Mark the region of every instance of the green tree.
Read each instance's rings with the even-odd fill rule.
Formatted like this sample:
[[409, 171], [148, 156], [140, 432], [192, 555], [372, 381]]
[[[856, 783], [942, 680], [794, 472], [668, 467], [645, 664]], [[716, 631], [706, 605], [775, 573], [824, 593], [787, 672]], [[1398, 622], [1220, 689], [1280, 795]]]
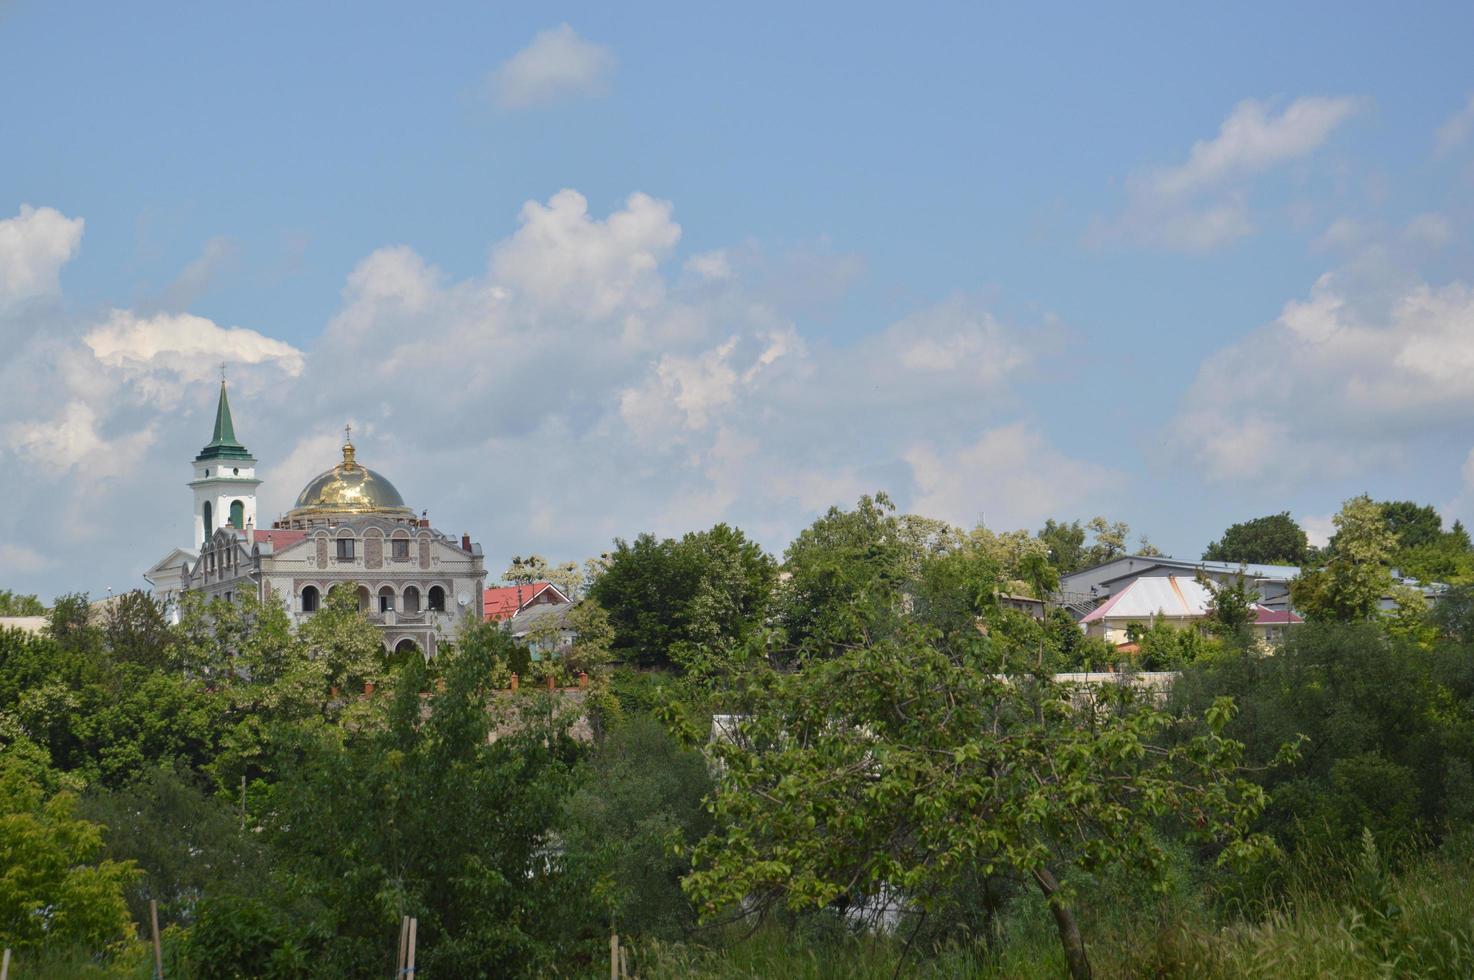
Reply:
[[1234, 639], [1240, 646], [1247, 647], [1251, 628], [1256, 618], [1256, 609], [1261, 597], [1250, 584], [1242, 572], [1225, 583], [1221, 583], [1200, 574], [1196, 580], [1210, 593], [1208, 608], [1208, 629], [1218, 636]]
[[1306, 534], [1286, 511], [1231, 525], [1219, 540], [1211, 542], [1202, 554], [1203, 560], [1245, 564], [1280, 564], [1301, 565], [1307, 560], [1308, 542]]
[[691, 870], [687, 859], [670, 848], [672, 839], [688, 845], [707, 833], [712, 823], [701, 802], [712, 783], [702, 754], [679, 745], [650, 717], [636, 716], [616, 727], [586, 762], [578, 787], [567, 800], [561, 833], [567, 863], [588, 869], [594, 882], [590, 896], [621, 934], [673, 938], [685, 934], [695, 923], [695, 913], [680, 888], [680, 879]]
[[[1072, 908], [1079, 877], [1088, 870], [1129, 866], [1160, 874], [1165, 860], [1157, 832], [1163, 820], [1191, 839], [1218, 843], [1224, 861], [1261, 854], [1268, 841], [1243, 834], [1265, 799], [1261, 790], [1236, 774], [1241, 746], [1220, 734], [1234, 710], [1227, 700], [1210, 707], [1208, 731], [1168, 746], [1160, 740], [1174, 721], [1119, 685], [1085, 698], [1047, 672], [1016, 672], [1031, 659], [1026, 651], [1010, 651], [969, 624], [944, 632], [901, 615], [843, 643], [821, 634], [806, 641], [827, 648], [798, 654], [803, 670], [777, 671], [767, 650], [732, 662], [722, 686], [723, 705], [736, 721], [709, 749], [720, 773], [711, 804], [716, 829], [697, 844], [685, 886], [703, 914], [780, 904], [796, 910], [868, 903], [900, 894], [917, 913], [939, 911], [976, 875], [1009, 874], [1028, 882], [1045, 896], [1073, 977], [1090, 976], [1085, 940]], [[898, 605], [862, 603], [862, 619]], [[971, 583], [967, 595], [988, 594], [987, 583]]]
[[393, 937], [403, 914], [419, 918], [420, 965], [429, 976], [543, 975], [576, 941], [587, 920], [583, 871], [560, 862], [552, 834], [570, 779], [573, 744], [548, 695], [501, 698], [491, 679], [510, 656], [513, 641], [497, 630], [442, 651], [436, 663], [445, 687], [422, 696], [430, 681], [424, 662], [406, 662], [390, 697], [372, 700], [372, 714], [334, 731], [307, 729], [285, 732], [277, 750], [293, 761], [261, 810], [264, 837], [289, 875], [282, 901], [313, 909], [312, 972], [322, 976], [362, 976], [392, 970]]
[[1037, 538], [1046, 545], [1049, 560], [1062, 575], [1069, 574], [1086, 567], [1085, 552], [1086, 530], [1078, 520], [1069, 523], [1057, 522], [1052, 518], [1047, 520], [1044, 527], [1037, 532]]
[[0, 617], [18, 617], [41, 616], [46, 615], [46, 609], [35, 594], [20, 594], [7, 590], [0, 589]]
[[617, 540], [606, 567], [590, 588], [590, 595], [606, 612], [614, 633], [610, 651], [617, 657], [644, 666], [667, 666], [676, 663], [682, 652], [698, 642], [738, 643], [762, 625], [777, 575], [774, 560], [739, 530], [720, 523], [708, 531], [689, 533], [678, 540], [642, 534], [632, 542]]
[[1364, 494], [1347, 501], [1333, 519], [1337, 530], [1330, 558], [1323, 568], [1304, 572], [1290, 584], [1293, 605], [1308, 619], [1345, 622], [1368, 618], [1377, 614], [1381, 599], [1391, 593], [1392, 582], [1389, 564], [1396, 545], [1396, 538], [1383, 519], [1381, 506]]
[[132, 932], [123, 891], [136, 874], [132, 864], [103, 859], [103, 828], [78, 816], [76, 795], [66, 790], [47, 794], [32, 772], [5, 753], [0, 753], [0, 874], [0, 944], [20, 951], [80, 945], [99, 951], [130, 938]]
[[1443, 536], [1442, 520], [1435, 507], [1428, 505], [1419, 505], [1412, 501], [1380, 501], [1383, 518], [1396, 540], [1396, 545], [1399, 550], [1437, 544]]

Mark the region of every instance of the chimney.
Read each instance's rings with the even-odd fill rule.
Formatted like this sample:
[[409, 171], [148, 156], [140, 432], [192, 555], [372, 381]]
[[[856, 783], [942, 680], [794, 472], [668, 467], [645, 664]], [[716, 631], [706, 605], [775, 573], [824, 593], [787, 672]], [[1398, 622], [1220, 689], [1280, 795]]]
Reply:
[[578, 686], [582, 689], [587, 689], [589, 682], [589, 678], [586, 672], [581, 671], [578, 675]]
[[337, 700], [339, 693], [339, 688], [336, 686], [330, 686], [330, 699]]
[[463, 551], [470, 552], [471, 550], [471, 541], [468, 532], [463, 532], [461, 540], [461, 546]]
[[375, 690], [375, 684], [371, 681], [364, 682], [364, 697], [372, 697]]
[[550, 692], [555, 690], [555, 676], [551, 673], [547, 675], [546, 680], [547, 688]]
[[510, 691], [515, 692], [518, 690], [519, 680], [517, 673], [513, 672], [510, 676], [510, 682], [509, 687]]

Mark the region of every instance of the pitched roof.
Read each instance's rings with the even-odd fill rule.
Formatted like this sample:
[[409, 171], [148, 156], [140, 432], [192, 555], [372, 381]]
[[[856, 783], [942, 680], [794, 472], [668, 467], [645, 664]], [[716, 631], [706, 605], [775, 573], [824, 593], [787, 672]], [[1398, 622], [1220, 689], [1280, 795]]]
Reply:
[[510, 618], [547, 590], [552, 590], [559, 605], [572, 601], [549, 581], [538, 581], [523, 585], [486, 588], [483, 594], [483, 616], [486, 621], [497, 621]]
[[521, 637], [527, 634], [541, 622], [548, 621], [553, 625], [560, 627], [564, 626], [564, 619], [571, 610], [567, 604], [557, 604], [542, 604], [525, 607], [508, 620], [503, 627], [515, 637]]
[[[1081, 624], [1109, 620], [1123, 620], [1150, 621], [1160, 614], [1170, 618], [1198, 619], [1207, 617], [1212, 603], [1212, 592], [1194, 579], [1177, 576], [1143, 577], [1134, 581], [1082, 618]], [[1255, 625], [1296, 624], [1302, 620], [1293, 613], [1272, 610], [1255, 602]]]
[[1123, 555], [1090, 567], [1064, 575], [1062, 579], [1074, 578], [1119, 562], [1139, 563], [1139, 567], [1135, 567], [1121, 575], [1140, 574], [1140, 570], [1154, 566], [1230, 574], [1242, 573], [1248, 578], [1275, 581], [1288, 581], [1299, 576], [1301, 569], [1293, 565], [1261, 564], [1243, 564], [1231, 562], [1184, 559], [1165, 556]]
[[256, 544], [267, 543], [271, 544], [274, 552], [280, 551], [305, 539], [307, 532], [302, 530], [271, 529], [254, 531], [254, 539]]

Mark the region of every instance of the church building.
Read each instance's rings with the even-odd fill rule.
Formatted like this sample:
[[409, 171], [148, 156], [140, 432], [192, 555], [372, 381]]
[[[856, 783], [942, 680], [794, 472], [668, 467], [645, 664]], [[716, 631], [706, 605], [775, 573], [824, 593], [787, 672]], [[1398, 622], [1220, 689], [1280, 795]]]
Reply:
[[399, 651], [415, 647], [432, 656], [439, 643], [452, 638], [466, 616], [481, 622], [485, 571], [482, 547], [464, 534], [458, 541], [435, 529], [406, 505], [398, 491], [384, 476], [358, 462], [349, 430], [339, 462], [307, 483], [292, 508], [268, 529], [257, 528], [255, 460], [236, 437], [223, 378], [212, 437], [193, 462], [194, 549], [175, 548], [145, 573], [157, 596], [177, 617], [178, 597], [186, 591], [231, 601], [248, 594], [281, 603], [298, 624], [315, 614], [330, 589], [352, 586], [361, 609], [381, 630], [386, 650]]

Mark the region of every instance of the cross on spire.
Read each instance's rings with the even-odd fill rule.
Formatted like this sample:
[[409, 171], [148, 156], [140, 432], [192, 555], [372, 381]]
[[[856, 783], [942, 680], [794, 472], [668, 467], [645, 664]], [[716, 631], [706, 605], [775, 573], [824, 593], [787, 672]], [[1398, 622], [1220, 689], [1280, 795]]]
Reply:
[[219, 366], [220, 368], [221, 380], [223, 386], [226, 379], [226, 362], [222, 361]]
[[345, 443], [351, 443], [351, 423], [347, 423], [345, 426]]

